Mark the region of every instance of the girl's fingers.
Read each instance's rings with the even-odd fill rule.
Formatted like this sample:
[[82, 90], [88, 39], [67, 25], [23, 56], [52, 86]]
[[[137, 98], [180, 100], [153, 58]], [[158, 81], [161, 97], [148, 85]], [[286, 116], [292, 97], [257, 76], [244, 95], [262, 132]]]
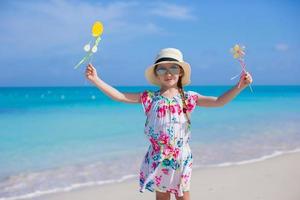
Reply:
[[93, 66], [93, 65], [89, 63], [86, 68], [85, 74], [88, 79], [89, 76], [93, 76], [96, 75], [96, 70]]
[[90, 64], [88, 64], [87, 69], [93, 69], [94, 67]]
[[84, 74], [89, 75], [93, 75], [94, 73], [90, 71], [86, 71], [86, 73]]
[[88, 68], [87, 67], [86, 72], [93, 72], [93, 69]]
[[244, 80], [246, 84], [250, 84], [252, 81], [253, 80], [249, 77], [247, 78], [244, 79]]
[[89, 65], [91, 69], [95, 69], [95, 67], [91, 64]]
[[90, 67], [92, 68], [88, 68], [89, 71], [94, 72], [94, 68]]
[[251, 79], [252, 78], [250, 74], [249, 75], [248, 71], [244, 78], [245, 79]]

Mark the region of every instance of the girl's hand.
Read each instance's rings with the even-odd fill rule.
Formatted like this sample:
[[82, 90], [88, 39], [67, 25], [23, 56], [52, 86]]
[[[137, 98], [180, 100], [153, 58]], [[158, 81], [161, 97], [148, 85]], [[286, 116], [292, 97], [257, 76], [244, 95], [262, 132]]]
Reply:
[[251, 74], [248, 72], [244, 73], [242, 74], [244, 75], [242, 75], [238, 84], [239, 84], [241, 88], [245, 88], [246, 87], [251, 83], [253, 82]]
[[93, 82], [99, 78], [97, 74], [96, 68], [91, 64], [89, 63], [87, 66], [85, 73], [87, 79]]

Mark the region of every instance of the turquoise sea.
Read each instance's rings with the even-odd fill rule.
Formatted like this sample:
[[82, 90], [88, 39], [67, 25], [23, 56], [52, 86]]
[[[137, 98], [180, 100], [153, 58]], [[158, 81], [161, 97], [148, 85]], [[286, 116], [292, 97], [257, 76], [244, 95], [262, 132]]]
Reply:
[[[149, 144], [143, 132], [145, 117], [141, 104], [128, 104], [112, 100], [95, 87], [16, 87], [14, 88], [0, 88], [0, 200], [28, 198], [54, 192], [70, 190], [74, 188], [119, 181], [129, 178], [136, 178], [138, 191], [138, 170]], [[191, 116], [192, 128], [192, 134], [190, 142], [194, 158], [194, 168], [240, 164], [257, 161], [280, 154], [300, 150], [300, 86], [258, 86], [252, 85], [253, 94], [248, 87], [238, 95], [234, 100], [222, 107], [213, 108], [197, 107]], [[195, 91], [203, 95], [212, 96], [219, 96], [234, 86], [190, 86], [183, 89]], [[146, 89], [159, 90], [155, 87], [119, 87], [117, 89], [124, 92], [140, 92]]]

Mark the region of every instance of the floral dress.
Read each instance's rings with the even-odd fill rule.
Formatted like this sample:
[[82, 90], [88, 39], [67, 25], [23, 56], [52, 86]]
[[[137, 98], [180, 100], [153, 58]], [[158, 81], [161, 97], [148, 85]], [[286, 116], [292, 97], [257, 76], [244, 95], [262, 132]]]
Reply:
[[[186, 115], [183, 111], [183, 106], [180, 93], [172, 98], [161, 96], [159, 91], [144, 90], [140, 95], [141, 101], [146, 118], [144, 132], [149, 140], [150, 144], [147, 152], [141, 165], [139, 177], [140, 185], [140, 192], [144, 192], [146, 189], [152, 192], [156, 191], [173, 193], [178, 196], [183, 196], [183, 191], [189, 191], [191, 178], [193, 157], [188, 143], [190, 138], [190, 125], [187, 120]], [[198, 98], [198, 93], [193, 91], [183, 91], [186, 98], [187, 112], [191, 113], [196, 106]]]

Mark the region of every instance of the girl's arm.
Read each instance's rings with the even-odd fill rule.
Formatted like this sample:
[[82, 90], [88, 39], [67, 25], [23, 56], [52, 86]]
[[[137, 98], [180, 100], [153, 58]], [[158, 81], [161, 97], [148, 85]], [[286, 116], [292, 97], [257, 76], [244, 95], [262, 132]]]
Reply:
[[92, 64], [88, 64], [87, 68], [86, 69], [86, 78], [91, 82], [98, 88], [108, 96], [112, 99], [117, 101], [129, 103], [140, 103], [140, 93], [123, 93], [119, 91], [113, 87], [106, 83], [98, 77], [96, 69], [94, 68]]
[[222, 95], [218, 97], [208, 96], [198, 95], [198, 99], [197, 104], [198, 106], [211, 107], [218, 107], [223, 106], [234, 98], [245, 88], [252, 82], [252, 78], [250, 74], [248, 72], [242, 76], [241, 77], [239, 82], [241, 82], [240, 84], [240, 88], [238, 88], [239, 83], [229, 90]]
[[242, 88], [240, 87], [239, 89], [237, 85], [234, 86], [234, 87], [226, 92], [222, 95], [218, 97], [210, 96], [208, 96], [198, 95], [198, 99], [197, 104], [198, 106], [209, 107], [219, 107], [223, 106], [234, 98], [237, 94], [241, 92]]

